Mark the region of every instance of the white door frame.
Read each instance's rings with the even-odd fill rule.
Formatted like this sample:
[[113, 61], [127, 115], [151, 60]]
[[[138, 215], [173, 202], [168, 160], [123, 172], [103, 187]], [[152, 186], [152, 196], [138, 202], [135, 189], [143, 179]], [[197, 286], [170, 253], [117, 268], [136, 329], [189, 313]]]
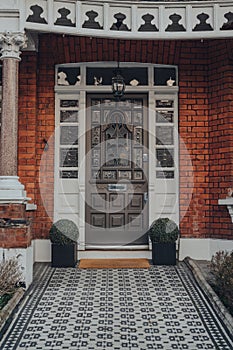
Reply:
[[[116, 62], [90, 62], [92, 63], [68, 64], [56, 66], [55, 105], [55, 153], [54, 176], [54, 222], [62, 218], [67, 218], [75, 221], [79, 228], [79, 250], [85, 250], [85, 162], [86, 142], [85, 138], [86, 126], [86, 93], [111, 93], [111, 86], [104, 86], [86, 85], [86, 67], [116, 67]], [[148, 86], [126, 86], [126, 93], [148, 93], [148, 115], [149, 145], [149, 177], [148, 181], [149, 203], [149, 224], [160, 216], [169, 217], [179, 224], [179, 163], [178, 108], [178, 81], [176, 81], [176, 86], [154, 86], [154, 68], [177, 67], [173, 66], [133, 63], [121, 63], [121, 67], [147, 67], [148, 71]], [[79, 174], [77, 179], [63, 179], [59, 177], [61, 168], [59, 163], [60, 145], [60, 131], [61, 127], [60, 118], [60, 100], [79, 100], [79, 104], [78, 111], [79, 115], [78, 132], [78, 154], [79, 162], [77, 170]], [[172, 110], [174, 117], [172, 125], [174, 129], [174, 167], [170, 170], [174, 171], [174, 179], [168, 179], [156, 178], [156, 166], [157, 166], [155, 157], [156, 149], [160, 147], [156, 143], [155, 133], [156, 131], [156, 100], [173, 100], [173, 105]], [[58, 81], [58, 67], [80, 67], [80, 73], [81, 79], [78, 85], [60, 85]]]

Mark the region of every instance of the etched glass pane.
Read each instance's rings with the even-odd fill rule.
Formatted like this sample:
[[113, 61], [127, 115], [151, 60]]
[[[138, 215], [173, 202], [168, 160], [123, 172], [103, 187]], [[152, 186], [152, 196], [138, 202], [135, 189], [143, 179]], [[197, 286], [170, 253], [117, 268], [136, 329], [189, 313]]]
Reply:
[[174, 121], [174, 112], [172, 111], [157, 111], [156, 114], [156, 122], [159, 123], [173, 123]]
[[60, 114], [60, 122], [78, 122], [78, 111], [61, 111]]
[[100, 124], [101, 120], [101, 115], [100, 110], [96, 110], [92, 111], [92, 123], [95, 124]]
[[62, 170], [61, 172], [60, 170], [60, 178], [69, 179], [74, 178], [78, 178], [78, 171], [74, 170], [69, 170], [71, 171], [67, 170], [67, 171]]
[[133, 108], [136, 109], [142, 108], [143, 104], [143, 100], [139, 99], [135, 99], [133, 102]]
[[174, 104], [174, 100], [170, 100], [165, 99], [161, 100], [156, 100], [156, 107], [159, 108], [173, 108]]
[[162, 148], [156, 150], [156, 166], [159, 167], [174, 167], [174, 150], [172, 149]]
[[174, 177], [174, 171], [156, 171], [156, 178], [165, 179], [173, 179]]
[[143, 144], [143, 129], [141, 127], [137, 127], [135, 128], [134, 129], [134, 142], [138, 144]]
[[106, 144], [106, 165], [109, 166], [128, 166], [130, 161], [130, 155], [131, 153], [130, 148], [130, 144], [129, 144], [127, 139], [123, 140], [122, 139], [118, 139], [116, 140], [112, 140], [106, 141], [105, 146]]
[[142, 149], [140, 148], [135, 148], [134, 151], [134, 159], [135, 167], [140, 168], [142, 168]]
[[60, 143], [62, 145], [77, 145], [78, 143], [78, 126], [61, 126]]
[[60, 149], [60, 166], [63, 167], [78, 167], [78, 149], [76, 148], [71, 148], [69, 149]]
[[100, 150], [98, 149], [93, 149], [92, 152], [92, 166], [97, 167], [99, 167], [101, 162]]
[[116, 179], [116, 175], [117, 177], [116, 172], [116, 171], [103, 171], [103, 179]]
[[131, 171], [119, 171], [118, 174], [119, 179], [131, 179], [132, 175], [131, 176]]
[[143, 178], [143, 171], [139, 170], [135, 170], [134, 173], [134, 179], [137, 180], [142, 180]]
[[136, 125], [142, 125], [143, 121], [143, 115], [141, 111], [134, 111], [133, 114], [133, 124]]
[[94, 127], [91, 131], [91, 141], [92, 147], [98, 145], [100, 142], [100, 127]]
[[173, 145], [174, 141], [173, 136], [173, 127], [167, 126], [157, 126], [156, 129], [156, 144], [159, 145]]
[[79, 100], [60, 100], [60, 107], [79, 107]]
[[92, 179], [99, 179], [100, 177], [100, 171], [98, 170], [92, 170]]

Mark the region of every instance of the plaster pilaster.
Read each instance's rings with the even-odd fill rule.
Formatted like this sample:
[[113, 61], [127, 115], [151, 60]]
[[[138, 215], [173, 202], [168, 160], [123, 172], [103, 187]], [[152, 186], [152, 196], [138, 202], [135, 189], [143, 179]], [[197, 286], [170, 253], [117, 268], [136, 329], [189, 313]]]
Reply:
[[0, 48], [1, 55], [0, 59], [3, 61], [2, 78], [2, 108], [0, 142], [0, 203], [23, 203], [27, 201], [26, 193], [24, 190], [24, 186], [21, 184], [17, 175], [17, 156], [18, 134], [18, 67], [20, 59], [20, 49], [26, 42], [25, 37], [23, 33], [16, 33], [7, 32], [3, 33], [0, 33]]

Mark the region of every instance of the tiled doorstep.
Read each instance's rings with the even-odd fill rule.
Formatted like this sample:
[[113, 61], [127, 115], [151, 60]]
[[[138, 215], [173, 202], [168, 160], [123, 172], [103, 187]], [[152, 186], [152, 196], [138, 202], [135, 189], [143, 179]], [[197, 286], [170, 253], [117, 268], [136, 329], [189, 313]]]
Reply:
[[73, 350], [136, 349], [162, 349], [166, 350], [179, 349], [195, 350], [200, 349], [232, 349], [233, 345], [231, 340], [185, 265], [181, 263], [176, 267], [152, 267], [148, 270], [144, 269], [106, 270], [54, 269], [47, 265], [38, 265], [35, 275], [35, 281], [24, 304], [1, 345], [1, 350], [18, 350], [22, 349], [35, 350], [58, 350], [69, 349]]

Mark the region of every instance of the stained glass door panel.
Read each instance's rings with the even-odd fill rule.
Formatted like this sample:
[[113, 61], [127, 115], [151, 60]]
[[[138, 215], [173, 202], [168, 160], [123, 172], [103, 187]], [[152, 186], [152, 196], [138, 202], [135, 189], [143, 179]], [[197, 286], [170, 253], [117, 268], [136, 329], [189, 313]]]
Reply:
[[148, 205], [147, 198], [148, 186], [147, 182], [148, 172], [147, 125], [146, 96], [128, 96], [120, 101], [115, 101], [112, 96], [100, 95], [88, 95], [87, 102], [86, 168], [86, 247], [102, 246], [143, 245], [148, 243], [146, 232], [148, 228]]

